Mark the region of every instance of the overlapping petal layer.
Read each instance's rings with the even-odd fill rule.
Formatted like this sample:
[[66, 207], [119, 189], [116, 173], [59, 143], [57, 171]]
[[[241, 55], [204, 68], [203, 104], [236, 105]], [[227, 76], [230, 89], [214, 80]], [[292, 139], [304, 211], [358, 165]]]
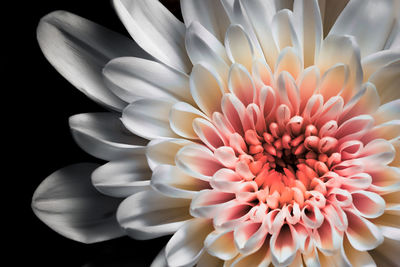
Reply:
[[[375, 1], [371, 0], [333, 1], [301, 0], [290, 1], [202, 0], [181, 0], [184, 24], [180, 22], [156, 0], [114, 0], [114, 6], [135, 42], [149, 54], [119, 54], [108, 63], [81, 65], [81, 60], [74, 57], [72, 63], [91, 75], [101, 65], [105, 82], [97, 92], [92, 84], [72, 70], [62, 73], [68, 78], [78, 75], [77, 86], [84, 85], [89, 95], [110, 107], [121, 110], [123, 128], [113, 115], [97, 114], [82, 114], [71, 118], [71, 127], [78, 143], [93, 156], [113, 161], [97, 169], [92, 176], [93, 183], [100, 192], [116, 197], [128, 197], [118, 208], [117, 219], [123, 229], [134, 238], [146, 239], [175, 233], [165, 248], [157, 257], [152, 266], [270, 266], [375, 266], [374, 260], [388, 265], [399, 251], [400, 159], [400, 107], [398, 86], [400, 82], [399, 19], [400, 2], [396, 0]], [[57, 64], [54, 46], [44, 46], [49, 17], [39, 28], [39, 38], [45, 53], [58, 68], [68, 54], [68, 47], [62, 46], [61, 60]], [[82, 55], [85, 48], [81, 30], [75, 39], [56, 31], [57, 40], [79, 41], [76, 46]], [[125, 134], [126, 129], [150, 141], [144, 152], [143, 139]], [[103, 89], [106, 84], [115, 95], [108, 102]], [[62, 19], [75, 28], [68, 15], [61, 14]], [[53, 228], [63, 233], [64, 225], [51, 224]], [[108, 46], [94, 46], [102, 55]], [[94, 53], [89, 53], [88, 61], [92, 63]], [[118, 43], [125, 45], [126, 41], [118, 37]], [[34, 207], [41, 203], [35, 197]], [[65, 29], [58, 24], [56, 29]]]

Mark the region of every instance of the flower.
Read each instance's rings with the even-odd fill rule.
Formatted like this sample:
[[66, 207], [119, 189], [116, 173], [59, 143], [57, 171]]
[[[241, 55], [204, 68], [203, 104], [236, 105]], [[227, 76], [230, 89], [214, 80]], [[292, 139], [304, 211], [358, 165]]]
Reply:
[[316, 1], [312, 0], [279, 1], [255, 0], [181, 0], [184, 25], [156, 0], [113, 0], [116, 10], [135, 42], [70, 13], [56, 11], [43, 18], [38, 28], [38, 39], [45, 56], [71, 83], [94, 100], [120, 113], [98, 113], [80, 114], [70, 118], [72, 133], [78, 144], [91, 155], [111, 162], [100, 166], [93, 164], [76, 164], [55, 172], [40, 185], [33, 197], [33, 208], [38, 217], [56, 231], [74, 240], [89, 243], [106, 240], [126, 234], [137, 239], [148, 239], [173, 234], [165, 248], [153, 262], [153, 266], [281, 266], [367, 266], [396, 264], [400, 250], [400, 151], [400, 89], [400, 51], [399, 0]]

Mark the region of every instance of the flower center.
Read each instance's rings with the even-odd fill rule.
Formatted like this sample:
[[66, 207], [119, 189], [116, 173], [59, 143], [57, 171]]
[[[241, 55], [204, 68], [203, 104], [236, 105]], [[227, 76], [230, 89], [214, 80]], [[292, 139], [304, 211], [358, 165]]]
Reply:
[[247, 181], [254, 181], [258, 187], [244, 186], [243, 191], [257, 191], [257, 200], [265, 203], [272, 209], [281, 208], [286, 205], [297, 203], [302, 208], [306, 200], [311, 199], [315, 201], [324, 201], [326, 193], [325, 180], [331, 166], [340, 162], [340, 154], [335, 152], [338, 142], [336, 138], [329, 136], [324, 136], [325, 131], [320, 131], [316, 125], [310, 124], [305, 126], [303, 118], [296, 116], [284, 122], [271, 122], [261, 137], [256, 130], [250, 129], [245, 132], [244, 137], [236, 133], [230, 141], [232, 147], [240, 153], [238, 162], [236, 166], [236, 172]]

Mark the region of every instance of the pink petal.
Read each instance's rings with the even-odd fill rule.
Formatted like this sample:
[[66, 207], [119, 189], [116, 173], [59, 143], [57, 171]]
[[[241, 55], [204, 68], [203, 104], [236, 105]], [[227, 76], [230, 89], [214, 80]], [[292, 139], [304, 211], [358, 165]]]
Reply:
[[212, 150], [214, 150], [218, 148], [227, 144], [228, 140], [224, 138], [224, 136], [218, 131], [214, 125], [207, 120], [206, 120], [202, 118], [197, 118], [193, 120], [193, 127], [194, 131], [201, 140], [205, 144]]
[[221, 208], [235, 198], [235, 194], [231, 193], [222, 192], [215, 190], [206, 190], [201, 191], [193, 197], [190, 207], [190, 212], [193, 216], [200, 217], [204, 217], [213, 218], [218, 212]]
[[223, 168], [222, 164], [217, 160], [212, 152], [206, 147], [202, 145], [193, 144], [184, 147], [180, 149], [176, 155], [176, 165], [191, 176], [204, 180], [209, 181], [216, 171]]
[[286, 266], [290, 264], [294, 259], [296, 255], [298, 248], [297, 234], [293, 226], [289, 224], [284, 224], [278, 232], [272, 235], [270, 242], [270, 246], [272, 257], [272, 263], [276, 266]]
[[374, 218], [378, 217], [383, 214], [385, 207], [385, 201], [382, 197], [375, 193], [369, 191], [365, 191], [361, 190], [360, 191], [356, 191], [352, 192], [353, 204], [356, 210], [365, 218]]

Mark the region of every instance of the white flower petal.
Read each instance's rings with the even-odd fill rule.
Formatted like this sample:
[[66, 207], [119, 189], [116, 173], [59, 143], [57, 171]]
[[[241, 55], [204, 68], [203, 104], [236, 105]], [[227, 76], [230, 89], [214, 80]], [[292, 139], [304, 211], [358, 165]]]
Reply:
[[230, 23], [229, 19], [223, 6], [221, 1], [209, 0], [204, 0], [200, 1], [196, 0], [186, 0], [181, 2], [181, 8], [184, 21], [186, 26], [188, 27], [194, 22], [198, 22], [218, 39], [223, 42], [225, 35], [226, 30]]
[[203, 190], [194, 196], [193, 200], [192, 200], [190, 208], [190, 212], [193, 216], [198, 217], [204, 217], [211, 218], [215, 216], [222, 207], [226, 206], [229, 201], [235, 198], [235, 194], [222, 192], [215, 190], [211, 190], [205, 189], [207, 190]]
[[154, 259], [150, 266], [151, 267], [168, 267], [168, 266], [165, 253], [165, 246], [157, 255]]
[[349, 81], [345, 90], [342, 94], [342, 96], [346, 102], [360, 87], [363, 79], [363, 74], [361, 65], [361, 61], [360, 52], [356, 42], [354, 38], [350, 36], [345, 36], [329, 35], [322, 43], [319, 55], [316, 62], [322, 74], [324, 74], [327, 70], [333, 66], [338, 63], [345, 64], [349, 67], [350, 76], [349, 77]]
[[42, 182], [36, 190], [33, 196], [32, 203], [32, 208], [35, 214], [46, 224], [55, 231], [64, 236], [73, 240], [85, 243], [92, 243], [99, 242], [122, 236], [123, 234], [116, 220], [115, 213], [121, 200], [102, 195], [91, 185], [90, 174], [100, 165], [89, 163], [82, 163], [68, 166], [53, 173]]
[[127, 197], [137, 192], [148, 190], [150, 185], [151, 171], [148, 166], [146, 158], [144, 154], [138, 155], [124, 159], [110, 162], [96, 169], [92, 174], [92, 184], [102, 193], [114, 197]]
[[346, 215], [348, 220], [348, 227], [345, 232], [348, 239], [351, 245], [356, 249], [360, 251], [364, 251], [373, 249], [380, 245], [383, 241], [383, 237], [381, 232], [379, 228], [375, 224], [368, 220], [364, 218], [349, 210], [345, 210]]
[[[263, 57], [263, 52], [260, 45], [255, 32], [248, 15], [245, 11], [241, 0], [234, 0], [229, 4], [224, 4], [227, 11], [227, 13], [231, 21], [231, 24], [236, 24], [241, 25], [251, 41], [251, 45], [254, 49], [254, 52], [257, 58], [259, 57]], [[230, 0], [226, 1], [223, 0], [223, 2], [230, 2], [228, 1]]]
[[242, 26], [237, 24], [234, 24], [229, 26], [226, 33], [225, 42], [225, 46], [227, 54], [229, 58], [233, 63], [237, 63], [243, 65], [250, 73], [251, 71], [253, 58], [254, 56], [254, 49], [252, 45], [251, 41], [249, 37]]
[[69, 118], [69, 123], [74, 139], [83, 150], [92, 155], [101, 159], [108, 160], [113, 160], [125, 157], [130, 155], [143, 154], [147, 140], [141, 138], [130, 133], [123, 125], [119, 119], [118, 115], [111, 113], [86, 113], [84, 114], [78, 114]]
[[186, 223], [173, 235], [169, 241], [166, 246], [166, 253], [167, 261], [170, 267], [194, 266], [199, 259], [204, 251], [203, 243], [205, 238], [212, 230], [212, 225], [211, 220], [195, 218], [191, 220]]
[[274, 38], [272, 34], [271, 27], [272, 19], [276, 12], [275, 9], [275, 5], [274, 1], [254, 1], [240, 0], [242, 5], [246, 11], [254, 29], [259, 42], [263, 51], [266, 60], [271, 67], [274, 67], [276, 60], [278, 56], [278, 48], [275, 42]]
[[197, 118], [207, 118], [205, 114], [200, 111], [189, 104], [183, 102], [179, 102], [174, 104], [171, 109], [169, 115], [169, 120], [171, 129], [177, 134], [185, 138], [192, 139], [197, 139], [199, 138], [195, 131], [193, 127], [194, 120]]
[[190, 78], [190, 90], [193, 98], [196, 103], [201, 110], [211, 119], [213, 113], [217, 111], [221, 111], [221, 99], [226, 87], [225, 83], [218, 74], [217, 72], [211, 69], [201, 63], [194, 65]]
[[359, 251], [353, 248], [347, 239], [346, 237], [343, 242], [342, 251], [343, 257], [347, 260], [348, 264], [352, 266], [369, 267], [376, 267], [374, 260], [371, 256], [367, 251]]
[[386, 42], [390, 34], [392, 26], [394, 22], [394, 14], [395, 10], [393, 10], [395, 0], [383, 0], [379, 1], [371, 0], [352, 0], [344, 9], [333, 26], [328, 35], [351, 35], [355, 37], [360, 47], [362, 58], [370, 54], [383, 49]]
[[215, 230], [209, 234], [204, 241], [204, 245], [208, 253], [213, 256], [217, 257], [223, 260], [229, 260], [235, 257], [238, 253], [238, 252], [235, 246], [234, 237], [232, 231], [219, 231]]
[[188, 140], [182, 139], [156, 139], [149, 142], [146, 148], [146, 154], [149, 167], [153, 170], [159, 165], [166, 164], [171, 165], [175, 165], [175, 155], [180, 149], [186, 145], [192, 144], [192, 142]]
[[55, 11], [42, 18], [37, 29], [37, 36], [39, 44], [45, 56], [54, 67], [69, 81], [82, 92], [90, 98], [109, 108], [119, 111], [127, 104], [117, 97], [106, 87], [102, 78], [101, 70], [108, 61], [114, 58], [124, 56], [136, 56], [150, 58], [147, 54], [133, 42], [127, 38], [90, 21], [73, 14], [63, 11]]
[[221, 77], [224, 82], [227, 77], [230, 63], [231, 63], [229, 59], [226, 54], [225, 49], [222, 43], [218, 40], [200, 24], [195, 21], [189, 27], [186, 32], [186, 36], [185, 40], [187, 52], [193, 65], [198, 64], [202, 64], [218, 73]]
[[279, 49], [281, 50], [288, 46], [294, 47], [298, 51], [300, 52], [299, 48], [300, 48], [298, 39], [293, 23], [293, 14], [290, 10], [284, 9], [276, 13], [273, 19], [272, 24], [272, 30], [275, 41]]
[[187, 56], [185, 48], [184, 39], [186, 27], [157, 0], [112, 0], [119, 17], [134, 40], [147, 52], [162, 62], [181, 71], [186, 72], [190, 71], [191, 65], [190, 61]]
[[400, 119], [400, 98], [396, 100], [392, 101], [385, 104], [379, 107], [375, 114], [373, 114], [376, 124], [379, 124], [394, 120]]
[[161, 193], [167, 196], [175, 198], [193, 198], [199, 191], [204, 189], [209, 188], [209, 183], [195, 178], [188, 175], [181, 171], [178, 167], [169, 165], [159, 165], [154, 169], [153, 174], [151, 178], [151, 183], [152, 187]]
[[130, 131], [142, 137], [150, 140], [160, 138], [173, 138], [178, 137], [172, 130], [170, 127], [169, 118], [169, 114], [172, 107], [175, 103], [171, 101], [163, 99], [141, 99], [134, 102], [125, 108], [122, 115], [122, 122]]
[[[119, 97], [129, 103], [142, 98], [164, 98], [176, 101], [184, 101], [190, 103], [194, 103], [190, 94], [189, 83], [189, 78], [187, 74], [179, 71], [157, 62], [149, 60], [133, 57], [123, 57], [111, 60], [104, 68], [103, 73], [107, 86]], [[154, 81], [154, 77], [157, 77], [157, 82]]]
[[188, 214], [190, 202], [189, 199], [170, 198], [165, 196], [154, 190], [148, 190], [146, 191], [139, 192], [124, 200], [120, 205], [117, 212], [117, 219], [121, 226], [130, 237], [141, 240], [150, 239], [171, 234], [178, 230], [184, 223], [192, 217]]
[[371, 76], [373, 74], [381, 68], [390, 63], [400, 59], [400, 51], [384, 50], [385, 51], [380, 51], [363, 58], [362, 61], [361, 60], [364, 76], [364, 82], [366, 82]]
[[291, 47], [287, 47], [283, 49], [282, 49], [277, 60], [275, 68], [275, 77], [278, 77], [280, 73], [284, 71], [288, 72], [294, 79], [297, 79], [303, 69], [303, 63], [301, 59], [295, 49]]
[[400, 98], [400, 90], [398, 90], [398, 84], [400, 84], [400, 59], [398, 59], [381, 68], [373, 74], [371, 76], [368, 81], [375, 85], [380, 96], [381, 102], [383, 104]]
[[318, 0], [298, 0], [294, 1], [293, 12], [294, 17], [295, 25], [299, 39], [303, 54], [304, 67], [307, 67], [313, 65], [316, 57], [318, 55], [323, 35], [321, 16], [318, 3]]

